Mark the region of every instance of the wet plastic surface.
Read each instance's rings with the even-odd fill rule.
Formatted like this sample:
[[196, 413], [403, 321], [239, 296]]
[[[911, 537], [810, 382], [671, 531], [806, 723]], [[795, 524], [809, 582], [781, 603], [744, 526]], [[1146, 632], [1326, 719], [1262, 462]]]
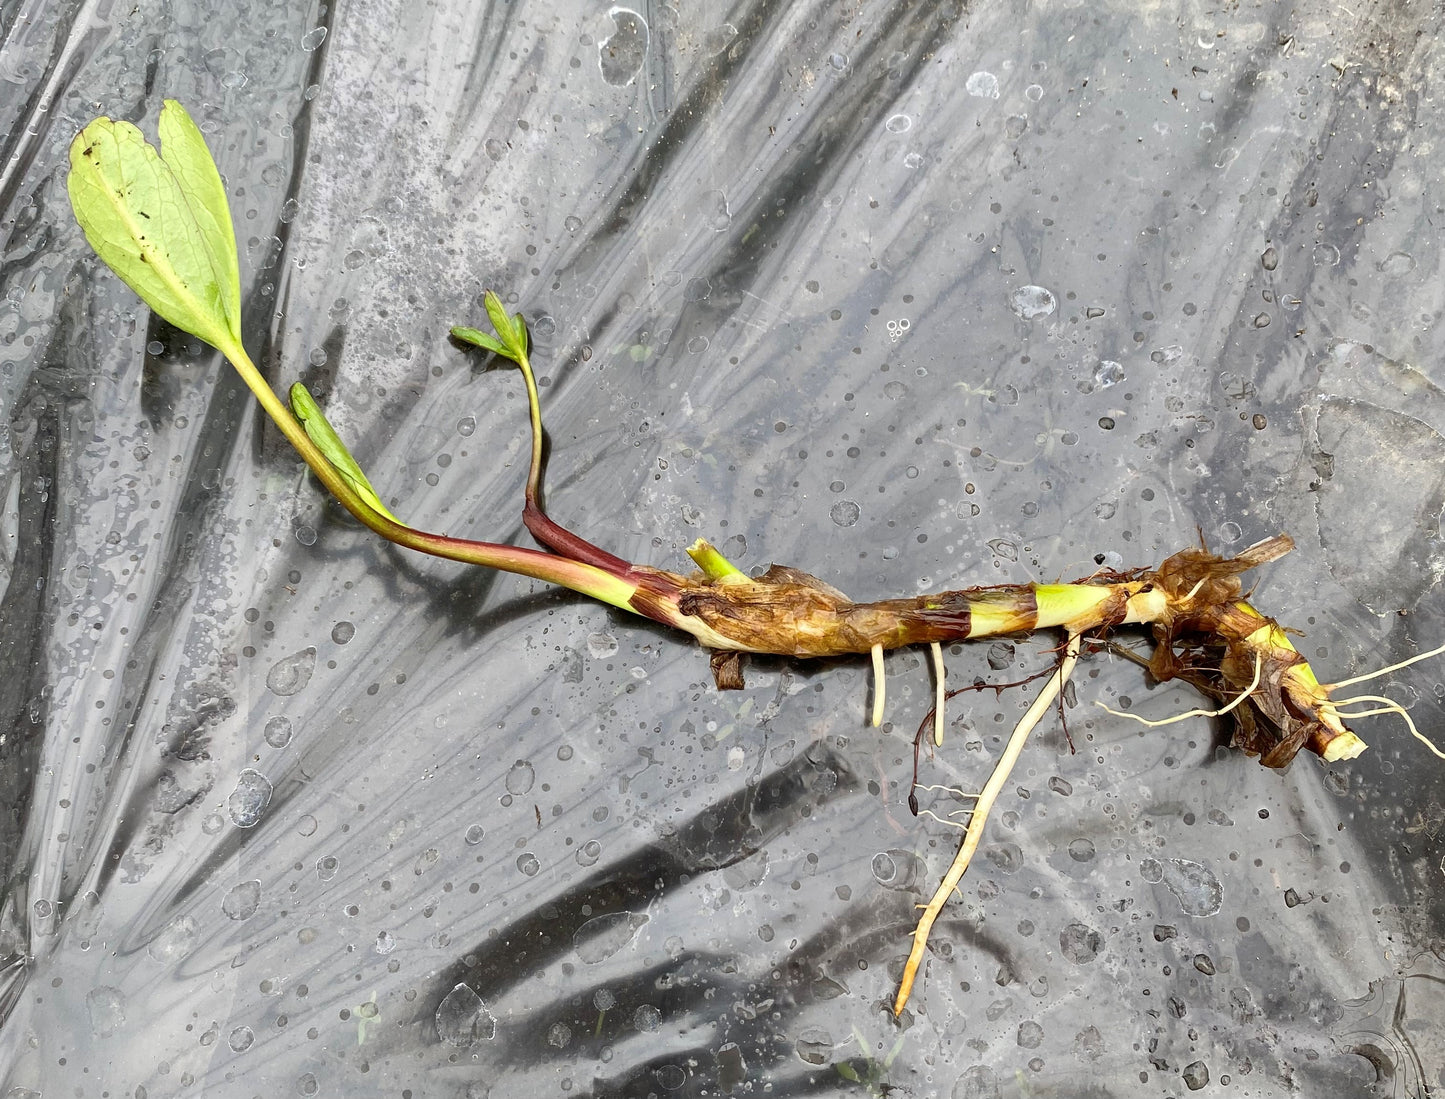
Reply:
[[[549, 504], [556, 518], [624, 557], [676, 569], [700, 534], [746, 567], [795, 564], [862, 598], [1155, 564], [1197, 536], [1223, 551], [1287, 530], [1300, 550], [1266, 571], [1255, 602], [1290, 626], [1322, 675], [1344, 678], [1445, 640], [1439, 517], [1445, 499], [1438, 11], [1407, 4], [1201, 8], [916, 4], [576, 7], [438, 4], [0, 4], [0, 396], [7, 419], [0, 706], [3, 1007], [0, 1095], [739, 1095], [743, 1094], [1409, 1096], [1445, 1085], [1444, 766], [1388, 717], [1356, 723], [1371, 751], [1338, 767], [1303, 758], [1281, 775], [1222, 748], [1208, 720], [1148, 731], [1093, 707], [1095, 699], [1160, 718], [1199, 701], [1103, 654], [1082, 665], [1069, 714], [1076, 755], [1054, 721], [1029, 746], [900, 1026], [887, 1013], [915, 914], [957, 846], [957, 831], [907, 811], [911, 737], [932, 696], [921, 653], [890, 656], [889, 727], [867, 729], [865, 662], [752, 661], [746, 690], [720, 695], [688, 639], [565, 593], [388, 549], [330, 506], [218, 356], [160, 324], [88, 252], [64, 199], [67, 142], [97, 112], [153, 126], [163, 96], [183, 100], [207, 133], [231, 191], [245, 279], [247, 345], [278, 386], [305, 379], [398, 513], [448, 533], [519, 541], [527, 423], [520, 379], [448, 343], [448, 325], [481, 321], [480, 290], [495, 286], [532, 321], [551, 451]], [[960, 700], [923, 782], [976, 790], [1028, 694]], [[947, 656], [954, 683], [1045, 667], [1052, 638], [961, 647]], [[1441, 731], [1445, 670], [1426, 663], [1382, 681], [1427, 733]]]

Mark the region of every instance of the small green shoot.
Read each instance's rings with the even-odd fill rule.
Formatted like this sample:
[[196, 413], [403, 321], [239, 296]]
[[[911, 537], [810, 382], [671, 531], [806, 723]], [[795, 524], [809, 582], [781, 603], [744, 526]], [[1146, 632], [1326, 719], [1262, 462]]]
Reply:
[[484, 307], [496, 333], [495, 337], [478, 329], [462, 326], [453, 327], [450, 332], [454, 338], [483, 348], [528, 368], [528, 348], [529, 338], [523, 315], [519, 313], [509, 316], [499, 296], [494, 291], [488, 290], [484, 292]]
[[291, 411], [303, 426], [308, 436], [330, 463], [361, 499], [382, 516], [401, 526], [406, 526], [386, 508], [366, 476], [354, 459], [304, 385], [298, 381], [291, 386], [289, 393]]
[[[160, 318], [215, 347], [228, 359], [267, 413], [325, 486], [359, 521], [393, 543], [436, 556], [505, 570], [568, 587], [629, 611], [639, 583], [624, 576], [625, 562], [604, 559], [602, 565], [529, 549], [433, 534], [401, 524], [385, 505], [305, 388], [292, 388], [294, 416], [248, 357], [241, 336], [239, 259], [223, 182], [199, 129], [178, 101], [165, 100], [158, 125], [162, 152], [148, 143], [135, 125], [101, 116], [84, 127], [71, 144], [68, 189], [75, 218], [98, 255]], [[487, 295], [486, 307], [500, 338], [483, 336], [482, 344], [522, 364], [533, 410], [534, 456], [540, 455], [540, 428], [536, 389], [527, 360], [527, 329], [520, 313], [510, 317], [495, 294]], [[667, 618], [671, 605], [665, 598], [653, 612]]]
[[718, 582], [736, 583], [751, 579], [729, 561], [710, 543], [704, 539], [698, 538], [686, 551], [708, 579]]

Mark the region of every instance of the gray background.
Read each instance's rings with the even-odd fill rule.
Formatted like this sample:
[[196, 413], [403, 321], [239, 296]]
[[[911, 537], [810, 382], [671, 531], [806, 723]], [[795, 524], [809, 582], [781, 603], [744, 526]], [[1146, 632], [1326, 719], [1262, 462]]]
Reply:
[[[531, 318], [551, 448], [549, 505], [559, 520], [630, 560], [683, 569], [687, 543], [706, 535], [743, 566], [798, 565], [862, 599], [1152, 564], [1198, 537], [1224, 552], [1284, 530], [1300, 543], [1255, 593], [1327, 678], [1383, 666], [1443, 640], [1439, 520], [1445, 488], [1440, 346], [1441, 11], [1428, 5], [720, 4], [111, 3], [0, 2], [0, 469], [4, 478], [0, 680], [0, 1095], [16, 1096], [945, 1094], [957, 1096], [1422, 1095], [1445, 1084], [1444, 766], [1389, 717], [1357, 723], [1372, 750], [1335, 768], [1302, 757], [1283, 775], [1223, 749], [1208, 720], [1148, 731], [1093, 707], [1095, 699], [1160, 718], [1199, 701], [1101, 653], [1081, 665], [1070, 722], [1077, 755], [1051, 720], [1030, 746], [935, 941], [903, 1027], [886, 1014], [914, 918], [960, 835], [906, 809], [911, 737], [932, 690], [920, 653], [891, 655], [889, 726], [868, 729], [865, 662], [753, 661], [746, 691], [720, 695], [687, 638], [546, 586], [393, 551], [331, 506], [217, 355], [159, 322], [89, 254], [64, 197], [67, 143], [99, 112], [153, 128], [163, 97], [182, 99], [207, 134], [233, 197], [250, 350], [277, 387], [306, 379], [390, 505], [422, 527], [517, 542], [528, 433], [520, 378], [448, 343], [451, 323], [479, 323], [485, 286]], [[948, 737], [922, 781], [976, 790], [1028, 694], [955, 700]], [[950, 652], [954, 684], [1045, 667], [1052, 638]], [[1438, 734], [1445, 675], [1437, 662], [1377, 682]]]

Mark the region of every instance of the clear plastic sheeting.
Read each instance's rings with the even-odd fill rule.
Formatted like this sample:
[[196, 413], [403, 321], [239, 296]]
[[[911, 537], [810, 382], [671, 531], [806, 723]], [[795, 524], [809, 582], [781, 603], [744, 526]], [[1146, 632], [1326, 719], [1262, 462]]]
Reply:
[[[1027, 690], [955, 698], [943, 747], [922, 757], [919, 817], [908, 812], [913, 734], [933, 700], [926, 653], [890, 654], [887, 724], [867, 727], [868, 662], [751, 661], [745, 690], [720, 693], [688, 638], [541, 584], [421, 558], [378, 542], [329, 502], [219, 357], [153, 317], [88, 251], [64, 195], [68, 142], [97, 113], [154, 128], [163, 97], [184, 102], [208, 137], [229, 187], [241, 250], [246, 346], [278, 388], [303, 379], [399, 516], [453, 534], [518, 542], [528, 434], [521, 378], [448, 341], [449, 325], [481, 323], [487, 287], [530, 318], [550, 446], [548, 507], [560, 521], [626, 559], [678, 570], [699, 535], [747, 569], [793, 564], [862, 599], [1150, 565], [1199, 538], [1224, 553], [1285, 530], [1300, 548], [1265, 571], [1255, 595], [1326, 678], [1385, 666], [1445, 640], [1442, 462], [1440, 11], [1421, 4], [1200, 7], [913, 3], [703, 5], [131, 3], [0, 4], [0, 466], [4, 479], [0, 676], [0, 1096], [49, 1096], [1020, 1095], [1412, 1096], [1445, 1088], [1445, 766], [1388, 716], [1355, 723], [1371, 750], [1333, 767], [1305, 757], [1280, 774], [1226, 749], [1207, 718], [1148, 730], [1092, 703], [1160, 719], [1201, 701], [1104, 652], [1086, 657], [1066, 702], [1069, 735], [1051, 718], [1025, 751], [975, 862], [936, 928], [912, 1002], [897, 1022], [888, 1013], [917, 911], [957, 849], [956, 822], [1030, 697]], [[1049, 665], [1054, 636], [947, 650], [950, 681], [1011, 680]], [[1440, 741], [1445, 667], [1416, 665], [1374, 683]]]

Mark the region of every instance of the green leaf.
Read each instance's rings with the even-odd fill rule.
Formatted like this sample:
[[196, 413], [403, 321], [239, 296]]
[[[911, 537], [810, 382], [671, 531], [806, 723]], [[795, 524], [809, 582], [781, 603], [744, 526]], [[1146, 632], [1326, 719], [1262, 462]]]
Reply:
[[500, 341], [506, 347], [505, 356], [519, 362], [527, 357], [528, 349], [527, 329], [522, 314], [518, 313], [513, 316], [509, 316], [502, 301], [495, 292], [489, 290], [484, 293], [484, 306]]
[[508, 348], [492, 336], [477, 329], [461, 326], [453, 326], [449, 333], [455, 338], [463, 342], [469, 343], [506, 358], [513, 358]]
[[292, 414], [302, 423], [307, 435], [348, 485], [365, 504], [384, 517], [400, 525], [406, 526], [385, 507], [364, 473], [354, 459], [304, 385], [298, 382], [292, 385], [289, 392]]
[[234, 359], [233, 351], [241, 350], [239, 269], [233, 230], [221, 179], [202, 136], [179, 102], [165, 101], [159, 129], [166, 148], [163, 158], [132, 124], [101, 117], [88, 124], [72, 142], [67, 186], [75, 217], [98, 256], [156, 313], [171, 324], [215, 346]]
[[161, 157], [176, 177], [199, 227], [222, 293], [222, 304], [233, 332], [239, 339], [241, 315], [239, 263], [233, 225], [224, 186], [216, 164], [201, 132], [183, 106], [177, 100], [165, 100], [158, 123]]

